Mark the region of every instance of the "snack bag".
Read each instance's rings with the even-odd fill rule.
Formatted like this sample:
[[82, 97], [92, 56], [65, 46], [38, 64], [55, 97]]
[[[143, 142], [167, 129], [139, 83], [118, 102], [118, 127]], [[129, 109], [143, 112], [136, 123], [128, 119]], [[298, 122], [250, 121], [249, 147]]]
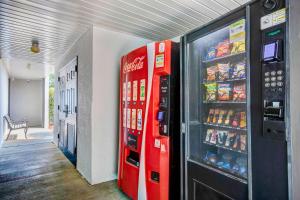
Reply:
[[215, 123], [213, 124], [217, 123], [217, 122], [219, 118], [220, 110], [219, 109], [215, 109], [214, 117], [213, 118], [212, 123]]
[[221, 101], [226, 101], [230, 100], [232, 90], [231, 88], [231, 84], [225, 83], [227, 84], [219, 84], [218, 87], [218, 100]]
[[227, 112], [226, 110], [221, 110], [220, 113], [219, 118], [217, 122], [218, 124], [222, 124], [224, 120], [225, 116]]
[[241, 40], [239, 41], [233, 42], [231, 52], [231, 54], [236, 54], [245, 52], [245, 40]]
[[212, 67], [208, 67], [207, 70], [207, 81], [215, 81], [216, 79], [217, 67], [215, 66], [210, 66]]
[[215, 47], [210, 47], [208, 50], [206, 57], [206, 60], [210, 60], [214, 59], [216, 55], [216, 51]]
[[228, 136], [228, 131], [218, 130], [217, 133], [217, 137], [218, 135], [217, 140], [219, 145], [224, 145], [224, 144], [226, 140], [227, 134]]
[[213, 129], [207, 129], [207, 132], [205, 140], [207, 142], [209, 142], [211, 138], [212, 134], [214, 131]]
[[222, 57], [230, 54], [230, 45], [229, 40], [224, 40], [224, 41], [219, 43], [216, 48], [217, 50], [216, 57]]
[[240, 135], [240, 149], [241, 151], [245, 151], [246, 150], [246, 146], [247, 136], [245, 135]]
[[226, 80], [230, 78], [230, 65], [229, 63], [225, 64], [223, 64], [219, 63], [218, 65], [217, 63], [218, 73], [218, 78], [221, 82], [222, 81]]
[[228, 133], [228, 135], [226, 139], [225, 146], [228, 147], [232, 147], [234, 143], [236, 135], [235, 133]]
[[233, 90], [233, 100], [236, 101], [245, 101], [246, 99], [246, 87], [245, 83], [237, 83], [239, 84], [235, 84]]
[[206, 123], [207, 122], [208, 123], [212, 123], [214, 115], [215, 110], [214, 109], [210, 109], [209, 112], [207, 119]]
[[215, 101], [216, 99], [216, 95], [217, 87], [216, 83], [211, 83], [209, 84], [205, 84], [206, 90], [206, 101]]
[[224, 124], [227, 125], [229, 125], [231, 122], [232, 117], [234, 113], [234, 111], [233, 110], [229, 110], [226, 117]]
[[215, 130], [214, 129], [211, 135], [210, 142], [210, 143], [215, 144], [216, 144], [217, 140], [217, 131]]
[[245, 61], [244, 62], [240, 62], [236, 64], [233, 65], [233, 68], [231, 78], [234, 79], [239, 79], [246, 78], [246, 68], [245, 70], [246, 66]]
[[239, 124], [240, 128], [245, 128], [247, 123], [246, 120], [246, 112], [241, 112], [240, 115], [240, 126]]

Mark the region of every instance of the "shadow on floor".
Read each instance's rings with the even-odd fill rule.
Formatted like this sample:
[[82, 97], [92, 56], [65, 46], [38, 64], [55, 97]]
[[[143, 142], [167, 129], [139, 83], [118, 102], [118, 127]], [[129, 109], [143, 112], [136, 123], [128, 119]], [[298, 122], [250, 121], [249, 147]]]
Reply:
[[51, 134], [36, 130], [32, 130], [28, 135], [30, 139], [20, 139], [19, 133], [16, 140], [9, 140], [3, 143], [3, 145], [0, 149], [0, 199], [3, 200], [30, 200], [49, 200], [122, 200], [127, 200], [127, 197], [123, 193], [118, 190], [116, 181], [112, 181], [96, 185], [90, 186], [87, 182], [78, 172], [70, 162], [56, 146], [56, 145], [52, 143], [52, 136]]

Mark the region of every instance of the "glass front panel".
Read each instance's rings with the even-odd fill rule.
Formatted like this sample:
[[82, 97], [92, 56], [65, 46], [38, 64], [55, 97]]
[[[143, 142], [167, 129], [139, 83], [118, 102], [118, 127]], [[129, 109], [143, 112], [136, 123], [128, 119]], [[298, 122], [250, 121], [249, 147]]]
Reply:
[[189, 159], [210, 167], [216, 168], [226, 173], [233, 175], [242, 179], [247, 179], [247, 77], [246, 52], [245, 37], [245, 19], [240, 20], [196, 40], [188, 44], [188, 70], [187, 74], [188, 78], [188, 106], [189, 147]]

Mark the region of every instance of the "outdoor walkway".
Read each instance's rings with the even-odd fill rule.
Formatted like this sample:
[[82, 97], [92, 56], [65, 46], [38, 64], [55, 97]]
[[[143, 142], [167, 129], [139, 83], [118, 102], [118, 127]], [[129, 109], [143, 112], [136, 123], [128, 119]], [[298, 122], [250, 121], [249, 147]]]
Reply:
[[[50, 132], [32, 129], [28, 134], [28, 140], [23, 139], [19, 140], [16, 140], [11, 136], [9, 140], [3, 144], [0, 150], [0, 200], [6, 200], [10, 199], [17, 200], [42, 200], [40, 199], [46, 200], [50, 199], [57, 200], [83, 200], [87, 199], [112, 200], [123, 200], [127, 199], [117, 188], [115, 181], [108, 182], [103, 184], [99, 184], [94, 186], [89, 185], [80, 175], [74, 167], [66, 158], [63, 154], [51, 141], [52, 136]], [[20, 138], [25, 135], [21, 133], [14, 137]]]

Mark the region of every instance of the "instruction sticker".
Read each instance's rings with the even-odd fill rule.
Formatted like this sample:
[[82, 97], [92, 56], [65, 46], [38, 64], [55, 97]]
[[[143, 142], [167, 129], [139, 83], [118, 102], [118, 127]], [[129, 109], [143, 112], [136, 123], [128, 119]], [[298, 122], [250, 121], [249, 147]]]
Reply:
[[145, 79], [142, 79], [140, 82], [140, 101], [145, 101]]
[[127, 101], [131, 101], [131, 82], [128, 82], [127, 85]]
[[127, 109], [127, 128], [130, 128], [131, 126], [131, 116], [130, 118], [131, 114], [131, 109]]
[[131, 127], [132, 129], [136, 129], [136, 109], [132, 109], [131, 118], [132, 119], [131, 122]]
[[137, 130], [142, 130], [142, 109], [138, 109], [137, 112]]
[[282, 9], [281, 9], [272, 13], [262, 17], [261, 20], [261, 30], [263, 30], [277, 25], [282, 23], [286, 22], [286, 9], [284, 8]]
[[133, 95], [132, 99], [133, 101], [137, 101], [137, 93], [138, 85], [138, 81], [133, 81]]
[[156, 55], [156, 68], [159, 68], [164, 67], [164, 54], [158, 54], [160, 55]]

